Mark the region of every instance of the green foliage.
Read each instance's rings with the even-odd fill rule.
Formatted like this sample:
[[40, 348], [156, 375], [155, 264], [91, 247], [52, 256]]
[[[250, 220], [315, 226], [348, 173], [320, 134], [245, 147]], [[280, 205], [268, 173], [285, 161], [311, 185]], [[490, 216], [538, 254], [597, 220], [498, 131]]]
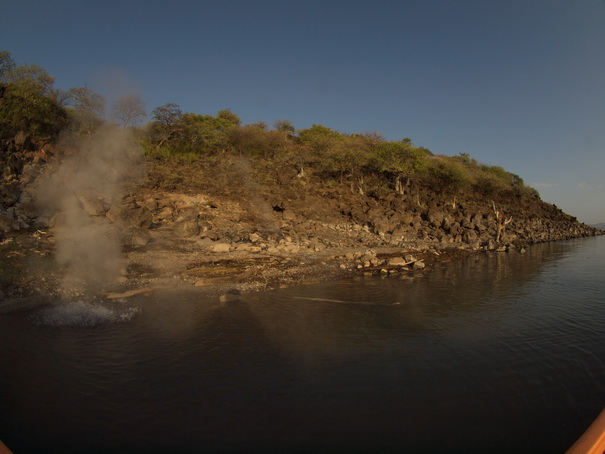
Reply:
[[70, 129], [77, 134], [90, 134], [103, 124], [103, 117], [105, 109], [105, 100], [103, 96], [94, 92], [87, 86], [70, 88], [65, 95], [65, 104], [70, 107], [69, 111], [71, 122]]
[[488, 172], [484, 172], [483, 174], [479, 175], [474, 185], [476, 191], [483, 195], [492, 197], [498, 193], [503, 191], [507, 188], [503, 181], [493, 174]]
[[52, 87], [54, 83], [54, 78], [48, 74], [46, 70], [36, 65], [18, 65], [5, 72], [3, 76], [3, 82], [17, 87], [25, 93], [35, 93], [40, 95], [47, 96], [51, 94]]
[[456, 159], [452, 159], [442, 156], [431, 158], [427, 171], [427, 181], [432, 188], [437, 192], [446, 193], [454, 193], [469, 188], [473, 182], [472, 176], [465, 167], [463, 163]]
[[229, 143], [228, 138], [228, 132], [233, 128], [238, 126], [240, 120], [236, 115], [227, 110], [223, 110], [216, 116], [187, 113], [182, 113], [178, 105], [170, 103], [159, 107], [153, 110], [152, 115], [154, 119], [148, 127], [148, 138], [145, 142], [145, 146], [148, 152], [158, 153], [168, 155], [193, 153], [198, 154], [206, 154], [219, 151], [225, 151]]
[[274, 126], [275, 130], [286, 133], [289, 135], [293, 136], [296, 132], [296, 128], [294, 126], [291, 121], [285, 120], [279, 120], [274, 123]]
[[11, 71], [12, 71], [15, 66], [15, 62], [11, 55], [9, 51], [4, 50], [0, 52], [0, 82], [5, 82], [5, 75]]
[[468, 166], [477, 166], [478, 164], [477, 160], [474, 160], [476, 159], [469, 157], [471, 156], [467, 153], [461, 153], [457, 156], [455, 156], [455, 160], [456, 159], [464, 164]]
[[53, 96], [52, 87], [54, 80], [44, 69], [34, 65], [15, 65], [8, 52], [3, 51], [0, 57], [0, 71], [2, 87], [0, 91], [1, 96], [0, 111], [0, 136], [4, 138], [13, 137], [18, 131], [25, 131], [39, 139], [47, 139], [55, 136], [65, 126], [67, 118], [66, 112]]
[[395, 184], [395, 191], [399, 193], [403, 192], [401, 181], [402, 177], [407, 182], [415, 175], [426, 171], [428, 164], [428, 158], [431, 154], [429, 150], [421, 147], [415, 147], [409, 139], [396, 142], [381, 142], [376, 145], [373, 151], [372, 162], [374, 167], [379, 171], [394, 178]]
[[[311, 178], [318, 178], [330, 185], [346, 184], [362, 193], [368, 182], [376, 189], [404, 194], [404, 184], [424, 184], [441, 193], [456, 193], [460, 191], [474, 191], [490, 197], [499, 196], [516, 197], [537, 196], [537, 191], [525, 185], [522, 178], [499, 167], [481, 164], [466, 153], [453, 157], [435, 156], [426, 148], [415, 146], [409, 137], [398, 141], [386, 141], [379, 133], [344, 134], [326, 126], [315, 124], [298, 132], [291, 122], [284, 120], [276, 121], [272, 130], [264, 122], [242, 125], [240, 118], [229, 109], [222, 109], [215, 116], [195, 113], [184, 113], [177, 104], [169, 103], [153, 109], [152, 120], [143, 128], [136, 128], [146, 153], [209, 166], [230, 161], [257, 163], [268, 172], [263, 177], [281, 180], [293, 179], [303, 185]], [[16, 65], [9, 51], [0, 51], [0, 139], [12, 138], [21, 130], [37, 139], [50, 139], [67, 128], [71, 133], [90, 134], [103, 123], [105, 104], [103, 97], [84, 86], [64, 91], [53, 89], [54, 79], [41, 67], [34, 65]], [[113, 117], [125, 126], [134, 125], [146, 114], [142, 99], [133, 96], [119, 99], [113, 107]]]
[[345, 142], [346, 138], [343, 134], [322, 125], [313, 124], [310, 128], [304, 129], [299, 131], [299, 138], [301, 143], [309, 147], [319, 154], [341, 146]]
[[273, 130], [267, 130], [264, 124], [257, 123], [238, 127], [232, 127], [227, 132], [228, 142], [232, 149], [239, 155], [260, 156], [267, 158], [272, 158], [279, 154], [286, 153], [292, 144], [290, 135], [283, 131]]
[[178, 105], [173, 103], [168, 103], [161, 106], [155, 108], [152, 112], [152, 116], [156, 124], [160, 126], [171, 127], [175, 125], [179, 120], [182, 117], [183, 113]]
[[229, 109], [223, 109], [218, 111], [217, 116], [218, 119], [222, 119], [235, 126], [239, 126], [241, 123], [241, 119], [234, 113]]

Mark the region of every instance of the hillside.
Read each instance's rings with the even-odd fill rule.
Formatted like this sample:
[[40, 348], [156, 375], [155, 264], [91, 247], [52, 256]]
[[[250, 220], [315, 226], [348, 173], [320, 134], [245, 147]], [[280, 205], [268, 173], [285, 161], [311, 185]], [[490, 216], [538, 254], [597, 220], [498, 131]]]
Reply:
[[408, 139], [386, 140], [379, 133], [345, 134], [320, 124], [297, 130], [289, 121], [279, 121], [271, 128], [262, 122], [244, 125], [236, 114], [226, 109], [213, 115], [184, 112], [174, 103], [156, 107], [148, 124], [135, 126], [145, 114], [142, 100], [130, 96], [119, 101], [114, 122], [102, 119], [103, 99], [85, 86], [64, 91], [53, 89], [53, 78], [36, 65], [16, 65], [7, 51], [0, 52], [0, 206], [1, 299], [37, 294], [73, 297], [83, 292], [160, 285], [170, 286], [220, 284], [251, 290], [352, 272], [394, 274], [423, 270], [434, 259], [462, 255], [475, 251], [522, 251], [528, 244], [602, 234], [602, 230], [586, 226], [553, 205], [542, 202], [536, 190], [525, 185], [521, 177], [496, 166], [481, 163], [466, 154], [442, 157]]
[[[107, 174], [95, 176], [83, 170], [96, 168], [83, 151], [57, 148], [49, 144], [34, 143], [18, 135], [4, 150], [5, 171], [0, 189], [2, 204], [0, 223], [3, 276], [0, 297], [12, 299], [30, 295], [40, 295], [73, 298], [88, 292], [113, 291], [163, 287], [196, 288], [216, 294], [231, 288], [248, 291], [325, 279], [353, 273], [411, 273], [427, 271], [434, 260], [450, 259], [476, 251], [521, 251], [531, 243], [582, 237], [604, 233], [579, 222], [533, 193], [481, 195], [470, 190], [451, 195], [411, 181], [398, 192], [380, 181], [368, 182], [363, 194], [344, 181], [325, 179], [319, 174], [300, 177], [293, 168], [276, 166], [272, 161], [225, 155], [221, 159], [193, 161], [135, 155], [136, 175], [104, 188], [77, 187], [76, 183], [107, 179]], [[44, 198], [61, 186], [61, 204]], [[123, 189], [111, 197], [105, 190], [121, 185]], [[117, 165], [104, 169], [115, 174]], [[68, 163], [79, 162], [75, 171]], [[61, 174], [65, 168], [76, 173]]]

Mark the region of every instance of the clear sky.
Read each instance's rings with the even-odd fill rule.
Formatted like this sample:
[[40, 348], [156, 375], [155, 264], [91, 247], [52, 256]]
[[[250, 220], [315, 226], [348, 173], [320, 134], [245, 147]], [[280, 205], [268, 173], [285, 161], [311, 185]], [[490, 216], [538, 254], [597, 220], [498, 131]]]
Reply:
[[389, 141], [407, 137], [437, 154], [452, 155], [467, 153], [482, 163], [502, 166], [538, 189], [542, 198], [587, 223], [605, 222], [605, 0], [375, 0], [369, 1], [315, 0], [113, 1], [22, 0], [5, 2], [0, 10], [0, 48], [11, 52], [17, 63], [39, 64], [55, 77], [58, 89], [86, 85], [110, 99], [125, 93], [139, 93], [149, 110], [169, 102], [178, 104], [183, 111], [211, 114], [228, 107], [246, 122], [290, 120], [299, 130], [316, 123], [347, 133], [378, 131]]

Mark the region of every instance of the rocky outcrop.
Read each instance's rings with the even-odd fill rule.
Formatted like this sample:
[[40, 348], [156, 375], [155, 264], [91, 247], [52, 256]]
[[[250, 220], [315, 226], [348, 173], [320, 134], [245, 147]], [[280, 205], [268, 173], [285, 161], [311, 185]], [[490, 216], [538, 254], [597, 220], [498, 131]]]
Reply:
[[[235, 251], [281, 254], [303, 251], [316, 252], [330, 248], [422, 247], [428, 245], [443, 248], [506, 250], [533, 243], [596, 235], [604, 232], [580, 223], [553, 205], [542, 202], [537, 196], [494, 201], [471, 194], [460, 194], [452, 199], [422, 188], [409, 189], [402, 195], [389, 192], [360, 195], [344, 187], [324, 187], [319, 183], [302, 187], [265, 186], [262, 192], [225, 196], [219, 190], [178, 192], [164, 189], [151, 182], [128, 195], [113, 205], [101, 198], [78, 196], [78, 202], [89, 217], [104, 217], [121, 230], [124, 246], [141, 249], [160, 236], [196, 240], [211, 253], [217, 254]], [[5, 142], [0, 156], [5, 165], [0, 184], [0, 232], [53, 227], [53, 219], [41, 215], [34, 202], [36, 183], [41, 175], [51, 172], [58, 157], [50, 144], [34, 143], [22, 133]], [[190, 171], [183, 166], [181, 172]]]

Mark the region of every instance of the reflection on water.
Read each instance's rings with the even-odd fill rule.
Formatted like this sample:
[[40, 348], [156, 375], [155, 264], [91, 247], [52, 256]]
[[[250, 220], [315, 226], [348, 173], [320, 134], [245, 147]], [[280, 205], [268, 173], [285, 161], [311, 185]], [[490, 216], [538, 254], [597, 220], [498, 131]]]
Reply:
[[[602, 277], [605, 263], [605, 237], [534, 246], [525, 254], [486, 254], [443, 265], [413, 278], [361, 278], [245, 296], [241, 302], [222, 304], [183, 291], [103, 305], [82, 302], [74, 307], [0, 317], [0, 408], [0, 437], [17, 452], [258, 452], [545, 452], [561, 452], [567, 449], [605, 405], [605, 284]], [[376, 306], [340, 304], [303, 299], [297, 297], [376, 302]], [[384, 306], [398, 300], [401, 305]]]

